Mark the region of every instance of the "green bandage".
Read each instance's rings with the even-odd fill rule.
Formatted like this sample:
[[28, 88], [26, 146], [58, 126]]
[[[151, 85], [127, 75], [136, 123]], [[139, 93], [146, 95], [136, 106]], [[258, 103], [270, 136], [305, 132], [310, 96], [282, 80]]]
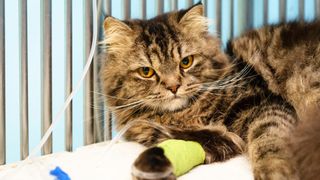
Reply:
[[201, 145], [199, 143], [192, 141], [187, 141], [174, 139], [170, 139], [160, 143], [156, 146], [162, 148], [164, 151], [165, 156], [168, 158], [171, 163], [173, 167], [173, 173], [177, 176], [183, 175], [194, 167], [198, 165], [203, 163], [205, 159], [205, 152]]

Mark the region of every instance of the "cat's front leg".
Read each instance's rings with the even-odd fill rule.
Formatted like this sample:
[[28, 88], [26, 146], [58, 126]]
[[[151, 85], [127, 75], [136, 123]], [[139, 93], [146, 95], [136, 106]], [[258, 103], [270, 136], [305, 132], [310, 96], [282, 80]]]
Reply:
[[124, 135], [125, 139], [129, 141], [134, 141], [139, 143], [147, 147], [151, 147], [165, 140], [170, 139], [174, 137], [172, 133], [177, 130], [160, 125], [161, 124], [145, 121], [135, 121], [137, 122], [131, 124], [129, 128], [126, 131]]
[[163, 150], [154, 146], [165, 140], [174, 138], [172, 133], [177, 131], [158, 124], [144, 121], [136, 121], [136, 123], [133, 123], [125, 133], [124, 136], [126, 140], [133, 141], [137, 142], [149, 148], [142, 153], [141, 153], [134, 163], [132, 169], [132, 178], [136, 180], [151, 179], [162, 179], [164, 180], [175, 179], [175, 176], [171, 175], [169, 179], [168, 175], [163, 178], [153, 178], [156, 177], [161, 177], [165, 173], [172, 174], [172, 167], [168, 159], [164, 155]]
[[134, 180], [148, 180], [152, 179], [163, 180], [174, 180], [177, 178], [176, 177], [173, 173], [173, 169], [172, 165], [169, 160], [164, 154], [164, 150], [158, 147], [152, 147], [150, 148], [149, 148], [139, 155], [139, 156], [135, 161], [132, 167], [132, 176]]
[[257, 115], [249, 126], [247, 139], [248, 141], [248, 154], [253, 168], [255, 180], [293, 180], [298, 179], [297, 176], [294, 164], [290, 163], [290, 158], [292, 158], [292, 153], [288, 145], [287, 140], [297, 120], [295, 113], [291, 110], [286, 108], [281, 105], [270, 105], [270, 106], [262, 108], [261, 112], [256, 114]]
[[[201, 145], [205, 152], [205, 162], [206, 164], [219, 161], [223, 161], [231, 158], [237, 155], [242, 153], [243, 149], [243, 143], [242, 139], [233, 133], [229, 132], [223, 126], [217, 126], [219, 127], [214, 127], [195, 130], [175, 130], [171, 129], [171, 133], [174, 139], [178, 139], [198, 142]], [[153, 179], [158, 176], [156, 179], [163, 179], [170, 180], [176, 178], [172, 172], [173, 168], [169, 160], [166, 158], [162, 149], [158, 147], [151, 147], [141, 154], [134, 163], [134, 167], [135, 175], [142, 174], [142, 176], [146, 173], [146, 176], [142, 177], [133, 176], [136, 179]], [[150, 175], [150, 178], [145, 177]]]
[[158, 124], [146, 122], [135, 123], [128, 129], [124, 135], [126, 139], [130, 141], [134, 141], [144, 145], [149, 148], [139, 155], [139, 156], [135, 161], [132, 167], [132, 177], [134, 180], [153, 179], [159, 179], [168, 180], [175, 179], [175, 177], [172, 173], [172, 168], [171, 164], [168, 159], [164, 155], [163, 150], [154, 146], [165, 140], [174, 138], [172, 133], [177, 131]]
[[200, 129], [192, 130], [178, 131], [174, 133], [175, 138], [185, 140], [198, 142], [202, 146], [205, 151], [206, 155], [205, 162], [207, 164], [227, 160], [237, 155], [241, 154], [244, 150], [244, 142], [239, 136], [234, 133], [228, 131], [225, 126], [214, 126], [212, 127], [207, 127]]

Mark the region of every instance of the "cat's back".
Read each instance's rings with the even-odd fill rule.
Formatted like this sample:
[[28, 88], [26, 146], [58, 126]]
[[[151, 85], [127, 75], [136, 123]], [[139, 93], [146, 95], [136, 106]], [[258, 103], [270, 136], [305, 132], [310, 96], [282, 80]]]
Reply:
[[[318, 44], [320, 41], [320, 32], [319, 34], [320, 26], [320, 22], [318, 19], [317, 21], [309, 22], [295, 22], [285, 23], [268, 27], [266, 27], [266, 30], [261, 30], [262, 34], [263, 33], [270, 31], [270, 35], [275, 35], [275, 38], [279, 38], [279, 44], [277, 44], [280, 48], [287, 49], [292, 49], [298, 47], [302, 47], [302, 46], [310, 48], [315, 48]], [[278, 35], [273, 32], [274, 30], [276, 33], [277, 29], [279, 31]]]
[[311, 22], [293, 22], [267, 26], [259, 29], [249, 30], [239, 37], [231, 41], [228, 46], [228, 52], [236, 59], [247, 63], [253, 66], [256, 71], [265, 79], [268, 84], [269, 89], [275, 93], [284, 97], [298, 109], [306, 104], [310, 103], [319, 102], [320, 98], [320, 21], [315, 21]]
[[297, 21], [285, 23], [270, 25], [257, 29], [252, 29], [245, 32], [241, 35], [230, 41], [228, 45], [236, 56], [240, 56], [246, 59], [251, 57], [258, 52], [265, 57], [265, 56], [272, 55], [275, 57], [283, 53], [292, 52], [296, 52], [296, 53], [304, 51], [308, 49], [310, 54], [314, 54], [312, 50], [316, 50], [319, 46], [320, 40], [320, 19], [312, 22], [305, 22]]

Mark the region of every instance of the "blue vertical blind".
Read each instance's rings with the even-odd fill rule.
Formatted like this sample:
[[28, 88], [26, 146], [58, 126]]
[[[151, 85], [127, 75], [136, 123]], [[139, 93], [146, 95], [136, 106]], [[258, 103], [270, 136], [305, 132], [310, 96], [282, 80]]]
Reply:
[[[282, 17], [287, 21], [303, 18], [307, 20], [311, 20], [320, 15], [320, 0], [202, 0], [206, 7], [205, 12], [211, 23], [209, 28], [210, 32], [221, 38], [224, 44], [232, 37], [237, 37], [244, 29], [280, 22]], [[23, 0], [1, 0], [5, 5], [5, 69], [5, 85], [6, 101], [5, 106], [6, 134], [5, 138], [6, 142], [6, 151], [5, 158], [7, 163], [20, 160], [20, 121], [19, 110], [21, 103], [19, 96], [20, 83], [20, 60], [21, 42], [19, 38], [19, 8]], [[28, 94], [29, 148], [30, 150], [40, 141], [41, 135], [41, 65], [42, 59], [41, 52], [41, 1], [47, 0], [27, 0], [27, 34], [28, 40], [27, 45], [28, 87], [29, 89]], [[58, 110], [62, 105], [65, 99], [66, 55], [66, 0], [52, 0], [52, 104], [52, 115], [56, 114]], [[178, 9], [186, 8], [193, 4], [198, 2], [198, 0], [130, 0], [102, 0], [102, 6], [103, 14], [109, 14], [117, 18], [122, 19], [126, 17], [135, 18], [151, 18], [160, 13]], [[73, 0], [72, 5], [72, 80], [73, 84], [78, 80], [83, 68], [85, 58], [85, 37], [87, 37], [85, 29], [85, 12], [86, 0]], [[84, 121], [84, 108], [84, 90], [82, 89], [75, 97], [73, 101], [72, 122], [73, 129], [72, 144], [73, 149], [84, 145]], [[53, 133], [53, 152], [63, 151], [65, 148], [65, 125], [62, 120], [55, 129]], [[104, 116], [97, 115], [93, 118], [99, 118]], [[85, 106], [93, 106], [93, 104], [86, 104]], [[220, 15], [222, 19], [217, 19]]]

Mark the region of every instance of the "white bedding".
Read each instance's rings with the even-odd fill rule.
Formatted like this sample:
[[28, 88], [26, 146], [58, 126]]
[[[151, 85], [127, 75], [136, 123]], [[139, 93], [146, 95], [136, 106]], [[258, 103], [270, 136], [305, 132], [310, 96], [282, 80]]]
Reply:
[[[48, 172], [58, 166], [69, 175], [72, 180], [91, 180], [95, 179], [126, 180], [132, 179], [130, 173], [132, 164], [135, 159], [145, 148], [137, 143], [127, 142], [116, 143], [108, 152], [107, 147], [107, 143], [101, 143], [81, 148], [72, 153], [65, 152], [34, 159], [21, 165], [21, 163], [3, 166], [0, 166], [0, 179], [17, 180], [23, 179], [38, 180], [48, 179], [51, 180], [55, 179]], [[223, 163], [216, 163], [208, 165], [202, 165], [195, 168], [186, 174], [178, 178], [180, 180], [207, 180], [211, 179], [222, 180], [249, 180], [253, 179], [251, 168], [245, 156], [239, 156]]]

